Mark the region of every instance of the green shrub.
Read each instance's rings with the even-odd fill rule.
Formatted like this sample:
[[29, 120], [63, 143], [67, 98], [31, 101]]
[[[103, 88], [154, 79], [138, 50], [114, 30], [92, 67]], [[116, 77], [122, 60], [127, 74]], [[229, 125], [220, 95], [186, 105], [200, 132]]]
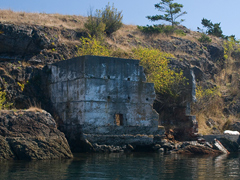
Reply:
[[163, 29], [161, 25], [155, 25], [151, 26], [147, 25], [148, 26], [137, 26], [139, 30], [145, 33], [149, 33], [151, 34], [158, 33], [156, 34], [160, 33], [163, 33]]
[[208, 37], [205, 33], [202, 33], [200, 38], [198, 40], [199, 42], [204, 43], [209, 43], [213, 40], [212, 39]]
[[89, 34], [92, 36], [101, 37], [104, 33], [106, 25], [103, 22], [101, 17], [101, 13], [98, 9], [97, 11], [96, 9], [95, 16], [93, 16], [92, 11], [90, 14], [87, 19], [86, 23], [84, 25], [86, 29], [87, 29]]
[[187, 35], [182, 31], [183, 30], [177, 29], [175, 27], [167, 25], [154, 25], [150, 26], [148, 25], [146, 26], [137, 26], [139, 30], [145, 33], [152, 34], [158, 34], [163, 33], [167, 35], [172, 35], [170, 34], [176, 33], [178, 35], [183, 36]]
[[88, 17], [87, 21], [84, 25], [85, 27], [88, 31], [91, 36], [95, 36], [98, 37], [103, 35], [104, 34], [110, 35], [111, 34], [121, 28], [123, 24], [122, 21], [123, 15], [122, 17], [122, 12], [118, 12], [116, 8], [114, 8], [114, 5], [110, 6], [108, 2], [108, 5], [102, 10], [96, 10], [95, 14], [94, 16], [91, 12], [90, 15]]
[[170, 35], [174, 33], [175, 29], [173, 26], [170, 26], [166, 25], [168, 26], [163, 26], [163, 31], [166, 35]]
[[110, 6], [109, 3], [108, 4], [105, 8], [101, 13], [101, 17], [103, 22], [106, 26], [105, 28], [105, 32], [108, 36], [109, 35], [121, 28], [123, 24], [122, 21], [123, 16], [122, 15], [122, 11], [118, 12], [116, 8], [114, 8], [114, 5]]
[[174, 33], [180, 36], [186, 36], [186, 34], [183, 30], [179, 29], [178, 29], [174, 31]]

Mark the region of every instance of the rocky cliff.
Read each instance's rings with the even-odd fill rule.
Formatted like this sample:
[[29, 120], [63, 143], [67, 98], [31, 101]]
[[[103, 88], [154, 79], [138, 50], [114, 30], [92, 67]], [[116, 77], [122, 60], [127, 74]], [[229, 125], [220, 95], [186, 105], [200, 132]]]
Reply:
[[[86, 32], [83, 25], [85, 18], [77, 16], [70, 16], [39, 14], [36, 15], [25, 13], [24, 14], [12, 12], [11, 17], [1, 10], [0, 25], [0, 88], [6, 92], [8, 101], [13, 103], [13, 107], [20, 109], [27, 108], [32, 105], [38, 105], [52, 114], [56, 120], [58, 124], [61, 124], [51, 106], [49, 99], [45, 93], [44, 74], [49, 73], [45, 71], [40, 71], [46, 64], [71, 58], [76, 56], [77, 49], [76, 45], [81, 46], [79, 38], [85, 36]], [[240, 100], [239, 89], [239, 76], [238, 72], [239, 62], [239, 52], [236, 43], [231, 49], [227, 41], [211, 36], [212, 43], [202, 43], [197, 40], [201, 37], [201, 33], [192, 31], [185, 27], [179, 26], [178, 28], [185, 32], [186, 36], [157, 34], [146, 34], [140, 31], [136, 26], [128, 25], [124, 25], [120, 30], [105, 38], [104, 42], [115, 51], [115, 56], [124, 57], [131, 57], [131, 48], [139, 46], [158, 48], [166, 52], [172, 53], [175, 57], [171, 59], [170, 67], [179, 68], [185, 71], [193, 70], [197, 81], [197, 86], [210, 90], [217, 88], [218, 92], [213, 91], [220, 96], [208, 97], [207, 103], [201, 101], [197, 104], [192, 104], [194, 112], [197, 116], [201, 133], [219, 133], [231, 123], [239, 120], [237, 115], [240, 111], [239, 104]], [[178, 116], [175, 110], [181, 108], [182, 104], [181, 100], [176, 102], [168, 99], [158, 93], [158, 100], [155, 105], [156, 110], [160, 113], [160, 117], [164, 117], [169, 120], [170, 125], [172, 120], [178, 123]], [[172, 114], [175, 116], [164, 116], [167, 114]], [[45, 18], [43, 23], [43, 17]]]

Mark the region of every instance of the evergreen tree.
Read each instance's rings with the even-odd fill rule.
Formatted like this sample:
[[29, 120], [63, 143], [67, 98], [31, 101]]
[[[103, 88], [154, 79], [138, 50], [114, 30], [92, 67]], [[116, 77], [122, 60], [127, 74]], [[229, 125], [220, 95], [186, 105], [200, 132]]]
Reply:
[[212, 35], [217, 36], [215, 37], [220, 37], [224, 38], [224, 35], [221, 33], [223, 33], [220, 26], [221, 23], [217, 23], [213, 24], [210, 20], [203, 18], [201, 23], [204, 27], [208, 28], [207, 29], [206, 33]]
[[187, 11], [181, 12], [182, 7], [183, 9], [183, 4], [173, 3], [174, 0], [161, 0], [161, 2], [156, 4], [155, 3], [155, 8], [162, 12], [166, 13], [163, 15], [148, 16], [146, 17], [152, 21], [163, 20], [171, 23], [173, 25], [171, 26], [177, 25], [184, 21], [182, 18], [179, 23], [179, 21], [176, 21], [176, 19], [185, 14], [187, 14]]

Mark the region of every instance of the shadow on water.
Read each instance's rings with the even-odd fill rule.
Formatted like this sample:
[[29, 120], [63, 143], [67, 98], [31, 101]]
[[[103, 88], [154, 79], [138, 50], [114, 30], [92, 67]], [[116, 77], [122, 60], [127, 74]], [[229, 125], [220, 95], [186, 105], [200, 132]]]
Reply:
[[216, 156], [196, 156], [171, 154], [169, 155], [150, 153], [117, 154], [84, 154], [75, 154], [75, 158], [72, 160], [62, 160], [40, 161], [0, 161], [0, 179], [42, 179], [81, 179], [85, 180], [90, 179], [116, 179], [114, 180], [129, 179], [133, 180], [142, 179], [179, 179], [177, 180], [185, 179], [240, 179], [239, 168], [240, 164], [239, 160], [240, 154], [236, 154]]
[[72, 162], [72, 160], [50, 160], [30, 161], [22, 161], [18, 160], [16, 161], [0, 161], [0, 180], [4, 179], [5, 180], [9, 179], [14, 180], [35, 180], [42, 179], [40, 180], [46, 179], [50, 179], [54, 180], [61, 179], [66, 179], [67, 175], [67, 171], [69, 166]]

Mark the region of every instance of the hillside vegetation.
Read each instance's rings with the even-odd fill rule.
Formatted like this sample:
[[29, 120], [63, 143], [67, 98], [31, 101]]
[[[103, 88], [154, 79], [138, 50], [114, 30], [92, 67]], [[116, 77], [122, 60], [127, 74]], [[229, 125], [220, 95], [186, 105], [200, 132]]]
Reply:
[[[31, 86], [33, 76], [36, 84], [38, 77], [31, 74], [33, 70], [43, 68], [45, 64], [68, 59], [81, 55], [87, 54], [140, 59], [147, 75], [149, 81], [155, 82], [158, 95], [157, 99], [164, 106], [174, 106], [181, 105], [181, 99], [178, 95], [184, 90], [175, 85], [184, 83], [184, 78], [181, 70], [193, 68], [197, 81], [197, 97], [198, 101], [192, 105], [192, 114], [195, 114], [199, 123], [199, 132], [205, 134], [221, 132], [234, 122], [239, 121], [240, 104], [239, 81], [239, 76], [238, 69], [240, 58], [240, 47], [235, 41], [227, 40], [213, 36], [204, 35], [200, 32], [194, 32], [182, 26], [176, 26], [176, 31], [169, 33], [162, 32], [158, 33], [153, 32], [149, 33], [145, 32], [142, 28], [134, 25], [124, 25], [118, 30], [109, 35], [105, 35], [100, 38], [89, 36], [88, 31], [83, 24], [87, 21], [87, 17], [55, 14], [36, 13], [14, 12], [10, 10], [0, 10], [0, 58], [1, 62], [0, 67], [0, 87], [4, 93], [0, 94], [7, 98], [8, 105], [12, 103], [12, 108], [26, 108], [34, 103], [39, 104], [45, 108], [44, 102], [41, 98], [41, 87], [35, 87]], [[146, 66], [146, 56], [144, 54], [152, 54]], [[29, 36], [31, 45], [23, 43]], [[13, 37], [15, 44], [8, 41], [7, 37]], [[162, 99], [163, 95], [168, 94], [170, 98]], [[206, 37], [212, 41], [206, 41], [202, 39]], [[159, 56], [159, 61], [152, 62]], [[161, 82], [155, 77], [160, 76]], [[162, 65], [155, 65], [161, 61]], [[22, 43], [20, 46], [16, 43]]]

